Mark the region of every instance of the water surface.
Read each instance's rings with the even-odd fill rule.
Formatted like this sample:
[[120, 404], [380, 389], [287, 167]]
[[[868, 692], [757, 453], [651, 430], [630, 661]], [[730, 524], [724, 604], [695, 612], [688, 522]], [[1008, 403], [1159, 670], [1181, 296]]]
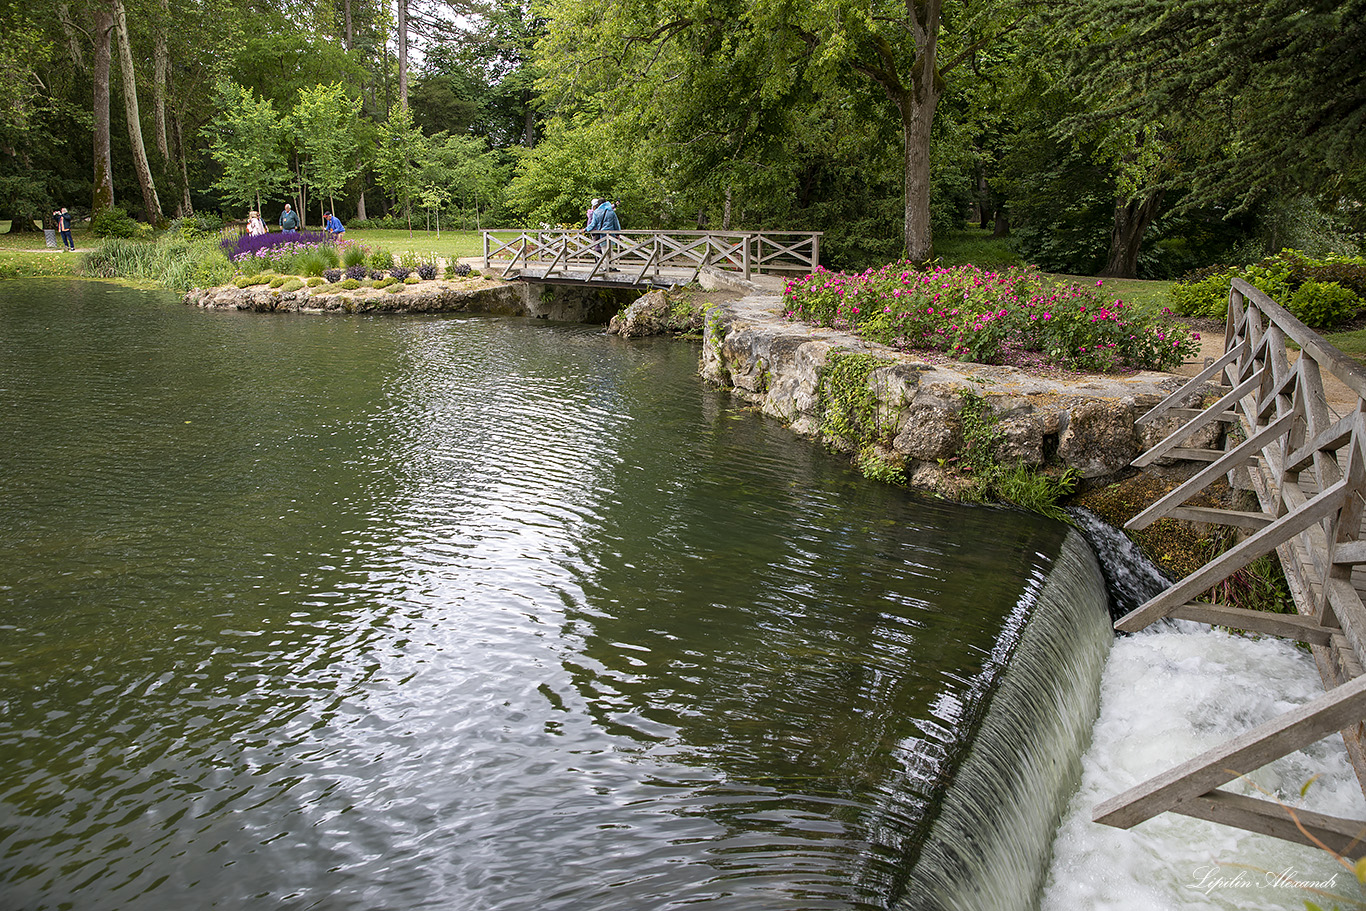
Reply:
[[356, 317], [198, 312], [165, 295], [91, 282], [0, 283], [0, 766], [0, 906], [17, 908], [652, 909], [679, 907], [790, 909], [883, 907], [894, 898], [1062, 538], [1059, 525], [1008, 511], [958, 507], [865, 482], [839, 458], [699, 384], [694, 346], [676, 341], [623, 343], [592, 327], [473, 317]]

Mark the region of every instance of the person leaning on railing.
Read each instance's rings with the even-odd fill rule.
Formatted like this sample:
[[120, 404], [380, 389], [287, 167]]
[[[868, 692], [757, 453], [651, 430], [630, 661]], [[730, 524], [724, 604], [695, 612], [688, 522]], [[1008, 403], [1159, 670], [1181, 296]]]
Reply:
[[611, 236], [621, 230], [620, 222], [611, 201], [603, 200], [593, 211], [586, 230], [596, 241], [594, 248], [610, 259], [613, 240]]

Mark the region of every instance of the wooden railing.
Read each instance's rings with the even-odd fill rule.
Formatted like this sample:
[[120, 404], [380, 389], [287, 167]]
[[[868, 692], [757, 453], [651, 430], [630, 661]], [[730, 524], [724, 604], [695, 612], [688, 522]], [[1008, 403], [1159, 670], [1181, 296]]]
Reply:
[[[1096, 806], [1094, 820], [1125, 829], [1167, 810], [1311, 845], [1315, 843], [1355, 858], [1366, 852], [1366, 822], [1287, 808], [1276, 802], [1227, 793], [1219, 786], [1333, 733], [1341, 732], [1353, 764], [1366, 790], [1366, 752], [1363, 748], [1366, 690], [1361, 657], [1366, 654], [1366, 611], [1357, 567], [1366, 563], [1362, 526], [1366, 495], [1366, 372], [1262, 292], [1237, 277], [1232, 281], [1223, 355], [1139, 420], [1178, 425], [1168, 436], [1133, 463], [1140, 468], [1164, 457], [1201, 459], [1210, 463], [1125, 526], [1140, 530], [1163, 516], [1232, 526], [1248, 532], [1246, 539], [1118, 621], [1115, 628], [1132, 632], [1165, 617], [1185, 619], [1308, 643], [1326, 688], [1323, 696]], [[1240, 609], [1201, 597], [1242, 567], [1275, 550], [1299, 613], [1286, 615]], [[1254, 489], [1261, 511], [1239, 511], [1186, 505], [1191, 498], [1225, 476], [1234, 486]], [[1191, 437], [1217, 422], [1229, 429], [1223, 451], [1189, 448]], [[1335, 409], [1325, 393], [1325, 373], [1338, 383]]]
[[748, 281], [756, 271], [798, 271], [806, 274], [818, 268], [821, 232], [744, 232], [620, 231], [594, 238], [580, 230], [548, 230], [499, 230], [482, 231], [484, 268], [493, 268], [496, 261], [507, 261], [502, 273], [507, 278], [520, 268], [535, 271], [538, 278], [557, 277], [592, 281], [615, 269], [641, 284], [648, 278], [659, 281], [667, 277], [682, 284], [694, 280], [707, 267], [739, 272]]

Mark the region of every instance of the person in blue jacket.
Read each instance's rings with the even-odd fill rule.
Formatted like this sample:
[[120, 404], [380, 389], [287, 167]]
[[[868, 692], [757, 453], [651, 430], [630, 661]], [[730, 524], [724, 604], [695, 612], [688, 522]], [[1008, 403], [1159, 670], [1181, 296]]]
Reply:
[[344, 235], [345, 229], [343, 225], [337, 217], [332, 213], [328, 212], [325, 219], [324, 226], [327, 231], [333, 236], [334, 240], [339, 239]]
[[610, 201], [604, 200], [594, 209], [587, 228], [588, 233], [597, 239], [595, 249], [610, 259], [613, 240], [611, 236], [621, 230], [620, 222], [614, 207]]

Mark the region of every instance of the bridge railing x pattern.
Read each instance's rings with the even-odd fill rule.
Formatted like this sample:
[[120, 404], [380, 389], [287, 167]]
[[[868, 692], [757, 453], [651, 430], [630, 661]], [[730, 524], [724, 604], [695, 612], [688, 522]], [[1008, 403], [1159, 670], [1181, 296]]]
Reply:
[[[1228, 792], [1220, 786], [1338, 731], [1366, 789], [1366, 753], [1363, 749], [1366, 689], [1361, 657], [1366, 654], [1366, 609], [1362, 596], [1366, 546], [1362, 531], [1366, 492], [1366, 372], [1256, 287], [1236, 278], [1232, 282], [1224, 354], [1140, 419], [1140, 423], [1176, 420], [1178, 428], [1133, 463], [1142, 468], [1165, 456], [1205, 460], [1208, 464], [1125, 526], [1138, 530], [1165, 516], [1242, 528], [1247, 538], [1116, 622], [1116, 629], [1133, 632], [1163, 618], [1185, 619], [1300, 641], [1310, 646], [1326, 690], [1322, 696], [1096, 806], [1095, 821], [1127, 828], [1163, 812], [1175, 812], [1360, 857], [1366, 822], [1286, 807], [1283, 803]], [[1212, 598], [1218, 584], [1257, 558], [1275, 551], [1299, 613], [1288, 615], [1236, 608]], [[1257, 495], [1258, 512], [1189, 505], [1188, 501], [1222, 478]], [[1189, 449], [1193, 436], [1218, 421], [1226, 427], [1224, 450]], [[1325, 389], [1325, 373], [1340, 384], [1331, 404]]]
[[667, 274], [673, 284], [694, 281], [703, 269], [709, 267], [738, 272], [747, 280], [756, 272], [787, 270], [809, 273], [819, 266], [821, 232], [748, 232], [620, 231], [595, 238], [578, 229], [552, 229], [548, 230], [496, 230], [482, 231], [484, 268], [493, 268], [496, 262], [506, 262], [501, 275], [509, 277], [518, 270], [534, 270], [539, 278], [561, 277], [591, 282], [615, 270], [640, 283], [663, 280]]

